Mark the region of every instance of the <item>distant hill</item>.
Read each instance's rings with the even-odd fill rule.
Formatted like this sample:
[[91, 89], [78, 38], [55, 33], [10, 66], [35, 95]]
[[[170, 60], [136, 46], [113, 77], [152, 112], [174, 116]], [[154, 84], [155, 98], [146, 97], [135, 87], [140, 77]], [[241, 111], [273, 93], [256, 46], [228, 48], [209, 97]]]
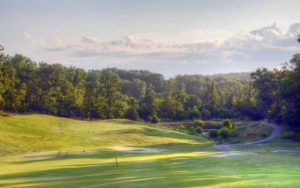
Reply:
[[240, 73], [228, 73], [220, 74], [206, 75], [210, 78], [223, 78], [227, 79], [236, 80], [249, 81], [251, 78], [250, 74], [252, 73], [250, 72], [242, 72]]

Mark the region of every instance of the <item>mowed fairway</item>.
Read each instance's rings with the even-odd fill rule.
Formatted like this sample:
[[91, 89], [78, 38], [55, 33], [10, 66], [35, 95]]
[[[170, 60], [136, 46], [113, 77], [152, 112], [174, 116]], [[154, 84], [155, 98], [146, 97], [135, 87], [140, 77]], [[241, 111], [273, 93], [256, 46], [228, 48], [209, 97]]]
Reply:
[[[82, 121], [43, 115], [17, 115], [10, 117], [0, 117], [0, 187], [130, 187], [271, 187], [300, 187], [300, 161], [299, 144], [278, 139], [266, 144], [236, 147], [234, 151], [218, 151], [212, 147], [213, 143], [206, 139], [199, 136], [192, 136], [167, 129], [124, 120], [88, 121]], [[118, 167], [116, 161], [116, 156], [118, 161]]]

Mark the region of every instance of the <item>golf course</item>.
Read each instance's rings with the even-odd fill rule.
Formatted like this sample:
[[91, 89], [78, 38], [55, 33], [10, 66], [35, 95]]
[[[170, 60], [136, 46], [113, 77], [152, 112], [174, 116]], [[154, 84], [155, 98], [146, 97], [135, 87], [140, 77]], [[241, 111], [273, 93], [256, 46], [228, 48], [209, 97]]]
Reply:
[[201, 135], [191, 135], [160, 126], [122, 119], [86, 121], [63, 118], [53, 116], [32, 114], [33, 115], [12, 115], [8, 117], [0, 117], [0, 187], [112, 187], [205, 187], [298, 187], [300, 183], [300, 144], [284, 139], [280, 135], [273, 139], [259, 144], [233, 145], [230, 150], [223, 151], [214, 147], [214, 142]]
[[0, 0], [0, 188], [291, 188], [300, 188], [300, 0], [281, 0], [251, 1], [233, 0], [221, 1], [199, 0], [99, 0], [95, 1], [71, 0], [28, 0], [24, 1], [10, 0]]

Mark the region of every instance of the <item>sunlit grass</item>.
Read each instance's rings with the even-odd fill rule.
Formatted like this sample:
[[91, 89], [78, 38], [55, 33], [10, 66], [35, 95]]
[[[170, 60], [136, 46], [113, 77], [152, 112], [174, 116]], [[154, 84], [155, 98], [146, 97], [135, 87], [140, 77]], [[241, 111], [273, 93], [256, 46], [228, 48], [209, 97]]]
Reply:
[[[89, 188], [98, 187], [196, 187], [202, 188], [215, 187], [219, 188], [240, 187], [300, 187], [300, 158], [299, 153], [287, 153], [273, 152], [273, 150], [288, 149], [300, 149], [299, 144], [277, 140], [267, 144], [244, 147], [237, 147], [237, 151], [232, 151], [243, 155], [225, 156], [231, 152], [223, 152], [214, 150], [210, 142], [203, 138], [184, 134], [162, 128], [150, 126], [125, 120], [95, 121], [91, 122], [74, 120], [41, 115], [17, 116], [6, 118], [0, 118], [0, 132], [8, 141], [0, 137], [0, 143], [5, 146], [0, 149], [1, 152], [9, 152], [9, 155], [3, 155], [0, 162], [0, 187], [85, 187]], [[113, 146], [131, 146], [134, 150], [117, 150]], [[148, 149], [148, 154], [139, 146]], [[35, 143], [42, 137], [41, 143]], [[67, 138], [60, 138], [63, 134]], [[116, 156], [118, 163], [117, 167]]]
[[16, 115], [18, 116], [6, 117], [0, 117], [0, 156], [2, 156], [19, 153], [43, 151], [62, 150], [84, 150], [104, 148], [109, 148], [116, 145], [129, 146], [147, 146], [161, 144], [179, 143], [194, 144], [200, 144], [208, 141], [207, 140], [195, 137], [170, 130], [145, 125], [141, 123], [133, 122], [126, 120], [86, 121], [82, 121], [43, 115]]

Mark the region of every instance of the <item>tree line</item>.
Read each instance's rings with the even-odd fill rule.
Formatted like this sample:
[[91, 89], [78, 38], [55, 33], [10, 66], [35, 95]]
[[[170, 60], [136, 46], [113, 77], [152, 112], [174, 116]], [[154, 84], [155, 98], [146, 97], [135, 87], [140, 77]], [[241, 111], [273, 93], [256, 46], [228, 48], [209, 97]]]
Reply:
[[134, 120], [143, 120], [151, 122], [158, 122], [162, 119], [169, 120], [175, 120], [223, 118], [229, 118], [252, 119], [256, 120], [268, 117], [292, 125], [299, 121], [299, 78], [300, 74], [299, 61], [299, 54], [295, 55], [289, 64], [278, 70], [259, 69], [251, 75], [251, 79], [226, 78], [221, 76], [213, 77], [198, 75], [180, 75], [166, 80], [163, 75], [143, 70], [122, 70], [113, 68], [100, 70], [85, 70], [73, 67], [66, 67], [60, 64], [35, 63], [28, 58], [18, 54], [13, 56], [5, 55], [1, 46], [0, 63], [0, 110], [10, 112], [28, 113], [33, 112], [69, 117], [93, 119], [128, 118]]

